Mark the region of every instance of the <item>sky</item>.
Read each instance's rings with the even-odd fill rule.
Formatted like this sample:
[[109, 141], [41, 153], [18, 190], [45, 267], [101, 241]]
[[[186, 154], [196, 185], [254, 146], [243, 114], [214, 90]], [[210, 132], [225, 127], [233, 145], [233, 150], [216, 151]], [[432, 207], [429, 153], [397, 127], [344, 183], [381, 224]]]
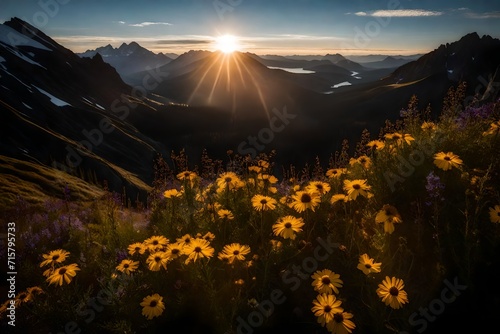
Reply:
[[215, 50], [217, 36], [230, 34], [236, 37], [241, 51], [259, 54], [296, 55], [323, 55], [329, 53], [339, 53], [346, 55], [378, 54], [393, 55], [409, 55], [429, 52], [445, 43], [451, 43], [472, 32], [500, 39], [500, 1], [495, 0], [277, 0], [47, 0], [0, 0], [0, 24], [12, 17], [19, 17], [42, 31], [67, 48], [75, 52], [81, 52], [110, 44], [115, 47], [134, 41], [154, 52], [181, 54], [190, 50]]

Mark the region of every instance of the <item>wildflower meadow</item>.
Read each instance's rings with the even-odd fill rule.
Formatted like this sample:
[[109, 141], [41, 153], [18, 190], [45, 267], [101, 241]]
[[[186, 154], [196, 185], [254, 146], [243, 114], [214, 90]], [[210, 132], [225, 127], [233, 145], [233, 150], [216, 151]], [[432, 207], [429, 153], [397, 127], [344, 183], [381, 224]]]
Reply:
[[[414, 99], [395, 122], [387, 121], [378, 134], [362, 133], [359, 143], [344, 143], [342, 149], [332, 153], [330, 161], [312, 161], [304, 169], [277, 167], [272, 158], [280, 152], [265, 152], [253, 159], [228, 152], [228, 164], [204, 156], [200, 165], [192, 166], [184, 152], [172, 153], [173, 164], [167, 164], [161, 156], [155, 161], [156, 177], [147, 203], [130, 203], [125, 195], [112, 192], [103, 187], [104, 195], [92, 201], [74, 200], [77, 189], [66, 189], [64, 196], [41, 203], [29, 203], [20, 197], [2, 217], [16, 222], [17, 291], [14, 300], [0, 300], [2, 329], [23, 333], [316, 333], [432, 333], [456, 326], [463, 329], [480, 329], [500, 308], [500, 300], [494, 291], [499, 279], [500, 227], [500, 102], [463, 104], [463, 91], [459, 88], [450, 90], [441, 112], [417, 109]], [[13, 309], [15, 313], [16, 327], [7, 326]], [[7, 263], [7, 247], [2, 247], [1, 262]]]

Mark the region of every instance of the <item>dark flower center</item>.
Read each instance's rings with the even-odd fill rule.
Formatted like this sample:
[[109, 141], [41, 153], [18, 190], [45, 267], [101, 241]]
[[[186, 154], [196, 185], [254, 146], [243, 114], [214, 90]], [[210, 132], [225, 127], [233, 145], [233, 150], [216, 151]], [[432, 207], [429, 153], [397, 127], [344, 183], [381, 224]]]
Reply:
[[359, 162], [363, 164], [366, 163], [367, 160], [364, 158], [362, 158], [358, 161], [361, 161]]
[[447, 156], [446, 157], [445, 155], [444, 160], [449, 161], [451, 161], [451, 158]]
[[392, 214], [391, 210], [387, 209], [385, 211], [385, 215], [389, 216], [393, 215]]
[[289, 222], [288, 222], [284, 224], [284, 227], [287, 228], [287, 229], [292, 227], [292, 224]]
[[230, 183], [232, 180], [232, 178], [230, 177], [226, 177], [225, 180], [226, 183]]
[[59, 268], [59, 273], [60, 275], [64, 275], [66, 273], [67, 269], [65, 268], [61, 268], [60, 270]]
[[155, 262], [160, 262], [161, 261], [161, 257], [157, 256], [154, 258]]
[[331, 283], [331, 281], [329, 277], [326, 276], [322, 278], [321, 281], [323, 284], [327, 285]]
[[194, 251], [199, 253], [200, 252], [203, 250], [199, 247], [196, 247], [194, 250]]
[[158, 240], [155, 240], [151, 243], [156, 246], [157, 245], [159, 244]]
[[334, 318], [333, 316], [335, 322], [340, 323], [342, 323], [344, 319], [342, 313], [338, 313], [334, 314]]
[[370, 268], [373, 266], [371, 264], [367, 263], [365, 264], [365, 268], [371, 269]]
[[233, 251], [233, 255], [238, 255], [240, 252], [238, 250], [234, 250], [236, 251]]
[[398, 296], [399, 292], [399, 290], [395, 287], [391, 287], [389, 291], [389, 293], [393, 296]]
[[352, 186], [355, 190], [358, 190], [362, 187], [358, 184], [355, 184]]
[[327, 313], [328, 313], [332, 310], [331, 306], [327, 305], [324, 307], [324, 312]]
[[393, 137], [393, 139], [401, 139], [401, 136], [396, 134], [394, 134]]
[[191, 239], [190, 241], [190, 238], [186, 238], [184, 241], [184, 243], [187, 243], [185, 244], [190, 243]]
[[175, 255], [179, 253], [179, 249], [172, 249], [171, 253]]
[[150, 302], [149, 306], [152, 307], [156, 307], [158, 303], [156, 302], [158, 301], [154, 300]]
[[137, 246], [136, 248], [135, 246], [135, 251], [140, 251], [141, 247]]
[[61, 256], [57, 255], [54, 255], [52, 258], [53, 261], [55, 261]]
[[301, 202], [303, 203], [307, 203], [311, 202], [312, 199], [310, 195], [308, 194], [302, 194], [301, 198]]
[[316, 187], [317, 189], [322, 191], [323, 189], [323, 185], [319, 184], [317, 184]]
[[124, 264], [123, 267], [125, 268], [129, 268], [129, 264]]
[[264, 205], [267, 204], [267, 200], [265, 199], [261, 199], [260, 203]]

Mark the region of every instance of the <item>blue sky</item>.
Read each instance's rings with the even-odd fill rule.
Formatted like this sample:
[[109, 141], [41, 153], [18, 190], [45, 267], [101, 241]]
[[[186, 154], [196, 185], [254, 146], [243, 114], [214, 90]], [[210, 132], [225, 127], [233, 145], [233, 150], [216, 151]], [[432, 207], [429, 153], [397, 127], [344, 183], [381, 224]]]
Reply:
[[125, 42], [135, 41], [153, 51], [180, 53], [193, 49], [213, 50], [215, 37], [222, 34], [231, 34], [238, 37], [242, 50], [262, 54], [322, 54], [338, 52], [345, 55], [354, 54], [409, 54], [427, 52], [437, 48], [440, 44], [455, 41], [467, 33], [476, 32], [481, 36], [486, 34], [500, 39], [500, 1], [442, 0], [232, 0], [57, 0], [0, 0], [0, 23], [15, 16], [22, 18], [41, 30], [69, 49], [79, 52], [109, 44], [116, 47]]

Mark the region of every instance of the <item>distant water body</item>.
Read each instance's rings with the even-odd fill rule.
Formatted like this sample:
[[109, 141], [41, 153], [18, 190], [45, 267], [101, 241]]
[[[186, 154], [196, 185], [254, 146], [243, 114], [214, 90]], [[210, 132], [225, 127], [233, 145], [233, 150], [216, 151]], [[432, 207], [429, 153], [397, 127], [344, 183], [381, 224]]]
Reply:
[[269, 69], [278, 69], [286, 71], [291, 73], [306, 74], [311, 74], [316, 72], [314, 71], [306, 70], [303, 68], [290, 68], [276, 67], [268, 66]]

